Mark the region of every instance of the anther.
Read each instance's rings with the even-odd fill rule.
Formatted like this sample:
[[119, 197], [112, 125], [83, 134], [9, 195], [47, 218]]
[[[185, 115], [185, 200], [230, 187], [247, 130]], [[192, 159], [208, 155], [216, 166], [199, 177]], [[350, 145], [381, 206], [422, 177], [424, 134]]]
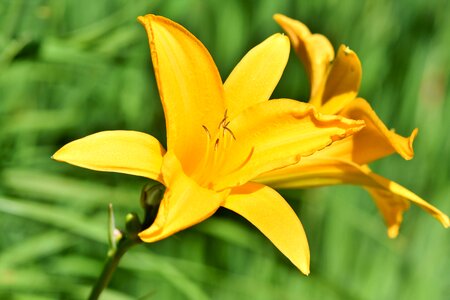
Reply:
[[227, 125], [223, 125], [227, 122], [228, 117], [227, 114], [228, 109], [226, 109], [224, 115], [224, 116], [220, 123], [219, 124], [218, 129], [221, 129], [219, 128]]
[[[225, 130], [228, 131], [230, 133], [234, 140], [236, 140], [236, 138], [234, 134], [231, 130], [232, 129], [229, 129], [226, 125], [223, 127], [225, 132]], [[229, 123], [228, 121], [227, 125]]]
[[215, 142], [214, 149], [216, 151], [218, 147], [219, 142], [219, 138], [217, 138]]
[[209, 139], [211, 139], [211, 135], [208, 129], [205, 125], [202, 125], [203, 128], [207, 134]]

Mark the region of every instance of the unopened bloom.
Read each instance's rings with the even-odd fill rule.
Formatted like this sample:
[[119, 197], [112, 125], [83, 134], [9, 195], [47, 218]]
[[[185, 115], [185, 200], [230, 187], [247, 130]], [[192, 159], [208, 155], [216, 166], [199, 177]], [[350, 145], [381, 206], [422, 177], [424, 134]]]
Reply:
[[399, 184], [373, 173], [366, 164], [396, 152], [404, 158], [408, 160], [413, 158], [413, 141], [418, 132], [415, 128], [409, 137], [403, 137], [388, 129], [372, 109], [367, 101], [357, 96], [361, 79], [361, 64], [356, 54], [343, 44], [335, 57], [332, 45], [325, 36], [318, 34], [312, 34], [306, 26], [302, 23], [282, 15], [275, 15], [275, 19], [282, 27], [289, 36], [296, 52], [305, 66], [310, 82], [310, 101], [320, 112], [344, 117], [352, 119], [360, 119], [365, 121], [366, 127], [354, 135], [348, 137], [302, 160], [300, 164], [266, 173], [258, 179], [264, 183], [276, 188], [302, 188], [340, 184], [354, 184], [364, 186], [372, 196], [375, 203], [383, 216], [388, 228], [388, 236], [392, 238], [397, 236], [404, 212], [411, 202], [419, 206], [439, 220], [447, 228], [450, 224], [449, 219], [446, 215], [430, 204]]
[[303, 228], [296, 214], [279, 194], [268, 186], [251, 181], [256, 177], [270, 171], [298, 163], [300, 159], [358, 131], [363, 127], [363, 122], [351, 120], [338, 116], [320, 115], [311, 105], [288, 99], [268, 100], [281, 76], [287, 62], [290, 50], [289, 39], [281, 34], [275, 34], [251, 50], [235, 68], [224, 84], [210, 55], [202, 43], [180, 25], [160, 16], [148, 15], [139, 18], [148, 34], [152, 60], [166, 121], [167, 133], [167, 152], [156, 139], [145, 133], [130, 131], [109, 131], [97, 133], [65, 145], [54, 155], [54, 159], [95, 170], [117, 172], [146, 177], [160, 182], [167, 187], [153, 224], [138, 235], [145, 242], [158, 241], [210, 217], [221, 205], [243, 216], [260, 230], [304, 273], [309, 273], [309, 248]]

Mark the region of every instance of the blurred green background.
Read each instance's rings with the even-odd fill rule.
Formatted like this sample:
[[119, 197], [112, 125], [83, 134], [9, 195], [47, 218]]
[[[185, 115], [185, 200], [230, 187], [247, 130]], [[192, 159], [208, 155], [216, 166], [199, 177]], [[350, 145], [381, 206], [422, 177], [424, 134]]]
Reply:
[[[421, 128], [415, 144], [416, 158], [408, 163], [396, 155], [373, 164], [375, 171], [408, 187], [444, 211], [450, 214], [450, 97], [449, 88], [450, 44], [450, 6], [447, 0], [351, 1], [325, 0], [317, 1], [165, 0], [0, 0], [0, 299], [84, 299], [100, 271], [107, 249], [107, 203], [113, 203], [120, 228], [128, 211], [140, 212], [139, 193], [146, 179], [117, 174], [95, 172], [51, 161], [50, 156], [65, 143], [101, 130], [124, 129], [144, 131], [164, 140], [164, 120], [149, 56], [147, 37], [135, 17], [151, 12], [168, 17], [184, 25], [204, 43], [213, 55], [224, 79], [249, 49], [280, 29], [272, 19], [273, 13], [284, 13], [305, 22], [312, 30], [327, 35], [337, 49], [340, 43], [348, 44], [361, 58], [364, 73], [360, 95], [369, 100], [384, 121], [405, 136], [415, 127]], [[382, 220], [366, 191], [356, 187], [342, 186], [301, 191], [282, 191], [301, 218], [309, 238], [312, 257], [311, 276], [304, 276], [266, 239], [245, 220], [224, 210], [205, 222], [158, 243], [138, 246], [125, 255], [103, 299], [446, 299], [450, 293], [450, 235], [433, 218], [414, 206], [406, 213], [404, 225], [397, 240], [388, 240]], [[301, 63], [293, 55], [274, 95], [307, 100], [308, 84]]]

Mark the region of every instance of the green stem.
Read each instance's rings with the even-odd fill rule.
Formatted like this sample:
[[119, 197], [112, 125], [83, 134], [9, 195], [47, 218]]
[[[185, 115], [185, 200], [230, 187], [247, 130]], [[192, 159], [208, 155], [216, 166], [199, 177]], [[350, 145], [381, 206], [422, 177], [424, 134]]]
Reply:
[[137, 239], [131, 239], [123, 238], [123, 240], [120, 240], [118, 245], [116, 249], [109, 249], [107, 257], [103, 269], [96, 283], [93, 287], [90, 295], [88, 299], [90, 300], [94, 300], [98, 299], [103, 290], [107, 287], [108, 284], [111, 279], [113, 274], [117, 267], [121, 258], [126, 252], [129, 249], [133, 246], [139, 244], [141, 241]]
[[142, 243], [141, 239], [139, 237], [139, 232], [151, 225], [155, 219], [158, 208], [163, 195], [164, 187], [160, 184], [156, 184], [152, 182], [144, 186], [141, 195], [141, 204], [145, 213], [143, 224], [139, 221], [139, 217], [134, 213], [126, 214], [125, 231], [121, 232], [116, 229], [112, 204], [109, 205], [108, 212], [108, 229], [109, 249], [103, 269], [100, 275], [92, 289], [88, 300], [94, 300], [98, 299], [103, 290], [107, 287], [117, 267], [122, 256], [133, 246]]

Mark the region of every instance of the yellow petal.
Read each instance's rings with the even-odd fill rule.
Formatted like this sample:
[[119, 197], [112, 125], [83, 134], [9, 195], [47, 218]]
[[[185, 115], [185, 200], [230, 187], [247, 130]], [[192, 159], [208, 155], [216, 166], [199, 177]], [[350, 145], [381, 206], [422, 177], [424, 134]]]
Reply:
[[[372, 180], [366, 176], [363, 176], [359, 166], [340, 159], [330, 158], [319, 156], [324, 149], [308, 157], [303, 158], [299, 163], [283, 168], [278, 169], [262, 174], [255, 179], [255, 181], [266, 184], [277, 189], [307, 188], [341, 184], [351, 184], [369, 186], [374, 184]], [[334, 147], [336, 143], [327, 148]]]
[[296, 214], [285, 200], [274, 190], [264, 185], [253, 183], [249, 183], [243, 186], [235, 188], [226, 200], [223, 206], [239, 214], [245, 218], [261, 231], [300, 271], [307, 275], [309, 274], [310, 254], [307, 238], [302, 225]]
[[289, 57], [290, 47], [289, 40], [286, 36], [279, 34], [274, 34], [263, 42], [249, 51], [234, 69], [227, 79], [224, 85], [226, 104], [230, 118], [235, 116], [246, 108], [257, 103], [267, 101], [271, 95], [281, 77]]
[[151, 54], [157, 82], [164, 110], [166, 120], [168, 148], [174, 151], [182, 164], [186, 173], [190, 174], [201, 159], [206, 148], [205, 132], [203, 126], [207, 127], [210, 131], [214, 130], [222, 119], [225, 110], [222, 81], [212, 58], [203, 44], [184, 28], [180, 25], [160, 16], [147, 15], [138, 18], [147, 31], [151, 50]]
[[[402, 213], [407, 207], [407, 206], [401, 204], [401, 201], [408, 200], [417, 205], [437, 219], [447, 229], [450, 225], [450, 221], [447, 215], [442, 212], [409, 190], [398, 184], [390, 180], [371, 172], [368, 167], [364, 166], [363, 169], [366, 175], [376, 182], [381, 187], [380, 189], [385, 191], [379, 192], [373, 189], [369, 189], [386, 221], [388, 228], [388, 234], [391, 238], [396, 236], [399, 227], [402, 220], [403, 219], [397, 216]], [[379, 204], [381, 202], [388, 202], [389, 204], [385, 205]]]
[[402, 220], [402, 213], [407, 209], [408, 205], [406, 202], [412, 202], [420, 207], [440, 221], [444, 227], [449, 227], [450, 224], [447, 216], [439, 210], [407, 189], [396, 183], [371, 172], [367, 166], [360, 166], [349, 161], [317, 157], [314, 155], [304, 159], [298, 164], [264, 174], [257, 178], [257, 181], [271, 186], [275, 188], [306, 188], [320, 186], [340, 184], [352, 184], [365, 186], [370, 191], [388, 226], [388, 233], [390, 237], [395, 237]]
[[386, 225], [388, 229], [387, 230], [388, 237], [392, 238], [396, 238], [399, 232], [400, 226], [403, 220], [403, 213], [409, 208], [410, 204], [404, 197], [394, 194], [389, 191], [381, 189], [373, 188], [366, 188], [371, 195], [375, 203], [383, 217]]
[[338, 140], [350, 135], [363, 128], [364, 124], [360, 121], [350, 120], [336, 116], [319, 114], [312, 105], [288, 99], [280, 99], [258, 104], [249, 108], [232, 120], [228, 126], [234, 134], [236, 140], [231, 140], [226, 151], [228, 155], [222, 168], [216, 188], [230, 187], [243, 184], [262, 173], [296, 163], [303, 156], [308, 156]]
[[[360, 85], [362, 73], [361, 64], [356, 54], [346, 46], [342, 45], [341, 46], [338, 51], [336, 58], [333, 62], [324, 87], [323, 94], [314, 97], [320, 97], [317, 102], [320, 112], [328, 114], [335, 114], [342, 110], [349, 103], [356, 98]], [[312, 102], [317, 100], [311, 100]]]
[[347, 107], [339, 114], [347, 118], [364, 120], [366, 125], [364, 129], [349, 137], [334, 143], [332, 147], [328, 147], [315, 154], [316, 158], [333, 158], [347, 161], [351, 161], [358, 164], [366, 164], [396, 152], [404, 158], [408, 160], [412, 158], [414, 154], [413, 147], [413, 142], [417, 134], [418, 130], [414, 129], [409, 137], [403, 137], [388, 129], [372, 109], [367, 101], [361, 98], [357, 98], [347, 105]]
[[[347, 118], [354, 119], [360, 119], [366, 121], [366, 127], [356, 135], [352, 137], [346, 150], [342, 149], [339, 151], [345, 151], [352, 155], [351, 160], [359, 164], [365, 164], [396, 152], [404, 158], [408, 160], [413, 158], [414, 154], [413, 147], [413, 142], [419, 130], [415, 128], [409, 137], [404, 137], [397, 134], [393, 131], [388, 129], [375, 113], [368, 102], [361, 98], [356, 98], [339, 114]], [[343, 152], [339, 155], [342, 159]]]
[[310, 99], [318, 99], [310, 102], [318, 107], [320, 107], [320, 103], [313, 102], [320, 100], [315, 96], [322, 94], [324, 85], [334, 57], [334, 50], [330, 42], [325, 36], [318, 34], [311, 34], [310, 30], [303, 23], [280, 14], [277, 14], [273, 17], [288, 35], [295, 50], [305, 66], [310, 82], [311, 88], [310, 95]]
[[145, 242], [154, 242], [165, 238], [179, 231], [196, 224], [210, 217], [222, 204], [228, 192], [217, 193], [213, 191], [201, 187], [193, 180], [184, 174], [180, 163], [170, 149], [164, 157], [162, 171], [166, 190], [160, 205], [157, 216], [154, 222], [150, 227], [139, 234], [140, 238]]
[[311, 88], [310, 103], [316, 106], [320, 112], [328, 114], [334, 114], [338, 112], [356, 97], [360, 85], [362, 71], [360, 62], [356, 54], [347, 47], [343, 45], [339, 48], [338, 53], [335, 59], [332, 45], [325, 36], [318, 34], [312, 34], [306, 26], [302, 23], [282, 15], [275, 15], [275, 19], [288, 34], [295, 49], [298, 55], [305, 66], [310, 80]]
[[146, 177], [155, 180], [162, 181], [161, 174], [162, 157], [165, 151], [158, 141], [153, 137], [144, 133], [133, 131], [103, 131], [74, 141], [65, 145], [52, 156], [53, 159], [93, 170], [115, 172]]

